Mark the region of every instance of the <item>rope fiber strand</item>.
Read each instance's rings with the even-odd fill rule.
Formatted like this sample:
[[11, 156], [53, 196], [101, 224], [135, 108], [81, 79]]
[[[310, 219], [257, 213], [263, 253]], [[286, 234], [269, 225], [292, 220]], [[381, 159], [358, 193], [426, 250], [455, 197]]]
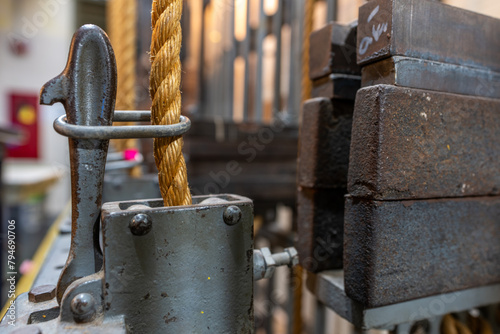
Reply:
[[[152, 117], [152, 123], [156, 125], [167, 125], [179, 122], [181, 111], [181, 94], [180, 90], [181, 70], [180, 53], [182, 38], [180, 21], [182, 13], [182, 0], [153, 0], [152, 7], [152, 37], [150, 57], [151, 57], [150, 94], [152, 101], [151, 113]], [[159, 138], [154, 140], [154, 148], [155, 160], [158, 171], [160, 188], [165, 206], [191, 205], [192, 201], [187, 181], [186, 165], [182, 153], [183, 141], [182, 136], [175, 137]]]

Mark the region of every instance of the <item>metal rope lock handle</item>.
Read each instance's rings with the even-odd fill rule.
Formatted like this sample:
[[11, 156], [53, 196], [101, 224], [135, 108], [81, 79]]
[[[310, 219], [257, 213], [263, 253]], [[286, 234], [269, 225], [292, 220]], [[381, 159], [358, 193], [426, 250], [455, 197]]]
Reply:
[[84, 25], [76, 31], [73, 37], [66, 67], [62, 73], [48, 82], [42, 87], [40, 95], [40, 104], [51, 105], [60, 101], [64, 106], [67, 113], [54, 121], [54, 127], [57, 132], [69, 138], [71, 177], [72, 215], [72, 236], [70, 250], [66, 264], [61, 273], [57, 287], [57, 299], [59, 304], [66, 289], [73, 282], [81, 278], [98, 272], [102, 266], [102, 254], [98, 240], [103, 178], [109, 139], [167, 137], [181, 135], [190, 128], [190, 120], [182, 115], [179, 124], [163, 126], [154, 126], [150, 125], [134, 126], [112, 127], [113, 118], [117, 121], [147, 121], [151, 119], [150, 111], [114, 111], [117, 84], [116, 63], [114, 53], [108, 38], [103, 30], [93, 25]]

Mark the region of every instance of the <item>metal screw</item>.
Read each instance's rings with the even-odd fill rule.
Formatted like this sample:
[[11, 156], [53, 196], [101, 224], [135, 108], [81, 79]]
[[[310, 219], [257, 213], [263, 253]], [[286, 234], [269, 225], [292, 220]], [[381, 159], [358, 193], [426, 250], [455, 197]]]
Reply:
[[94, 315], [96, 311], [96, 305], [94, 297], [90, 294], [86, 293], [80, 293], [72, 299], [70, 306], [73, 313], [77, 322], [84, 322], [90, 320]]
[[242, 215], [242, 213], [239, 207], [233, 205], [228, 207], [224, 210], [223, 216], [224, 222], [228, 225], [234, 225], [238, 223], [241, 219]]
[[290, 263], [289, 261], [288, 265], [290, 268], [297, 266], [299, 263], [299, 258], [298, 251], [294, 248], [296, 247], [291, 247], [289, 248], [285, 248], [284, 251], [289, 254], [290, 258]]
[[37, 326], [30, 325], [16, 329], [9, 333], [14, 334], [42, 334], [42, 332], [40, 328]]
[[151, 231], [152, 227], [152, 220], [150, 216], [146, 214], [141, 213], [136, 215], [132, 218], [130, 222], [129, 227], [132, 233], [133, 234], [137, 236], [141, 236], [145, 235]]
[[29, 301], [35, 303], [43, 302], [48, 301], [54, 298], [55, 296], [56, 285], [42, 285], [34, 288], [28, 293]]

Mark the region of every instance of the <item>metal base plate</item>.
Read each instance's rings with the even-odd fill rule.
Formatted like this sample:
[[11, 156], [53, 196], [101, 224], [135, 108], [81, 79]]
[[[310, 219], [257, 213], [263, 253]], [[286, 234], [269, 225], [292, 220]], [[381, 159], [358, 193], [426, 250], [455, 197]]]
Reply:
[[367, 329], [379, 329], [392, 330], [397, 325], [411, 323], [421, 320], [437, 317], [450, 313], [463, 311], [500, 302], [500, 284], [490, 285], [422, 298], [400, 303], [374, 308], [367, 308], [351, 299], [345, 294], [344, 285], [344, 277], [342, 269], [337, 271], [326, 271], [316, 274], [308, 273], [306, 284], [309, 290], [323, 303], [358, 328]]

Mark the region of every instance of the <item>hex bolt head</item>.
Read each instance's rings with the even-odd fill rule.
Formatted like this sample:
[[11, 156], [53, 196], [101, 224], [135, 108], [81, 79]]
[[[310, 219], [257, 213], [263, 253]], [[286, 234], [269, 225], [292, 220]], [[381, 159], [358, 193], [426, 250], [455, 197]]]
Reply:
[[48, 301], [54, 298], [55, 296], [56, 286], [54, 285], [42, 285], [40, 286], [34, 287], [28, 294], [29, 301], [34, 303], [38, 303]]
[[138, 236], [142, 236], [147, 234], [151, 231], [152, 227], [152, 220], [150, 216], [146, 214], [142, 213], [138, 214], [136, 214], [131, 220], [129, 226], [130, 229], [132, 234]]
[[223, 216], [224, 222], [228, 225], [234, 225], [238, 223], [241, 219], [242, 215], [242, 213], [239, 207], [232, 205], [228, 207], [224, 210]]
[[91, 294], [87, 293], [80, 293], [73, 298], [70, 305], [73, 314], [77, 322], [85, 322], [93, 318], [96, 312], [96, 303], [94, 298]]
[[287, 265], [290, 267], [294, 267], [298, 265], [299, 263], [299, 256], [297, 251], [294, 246], [289, 248], [285, 248], [284, 251], [289, 254], [290, 258], [291, 259], [289, 264]]

